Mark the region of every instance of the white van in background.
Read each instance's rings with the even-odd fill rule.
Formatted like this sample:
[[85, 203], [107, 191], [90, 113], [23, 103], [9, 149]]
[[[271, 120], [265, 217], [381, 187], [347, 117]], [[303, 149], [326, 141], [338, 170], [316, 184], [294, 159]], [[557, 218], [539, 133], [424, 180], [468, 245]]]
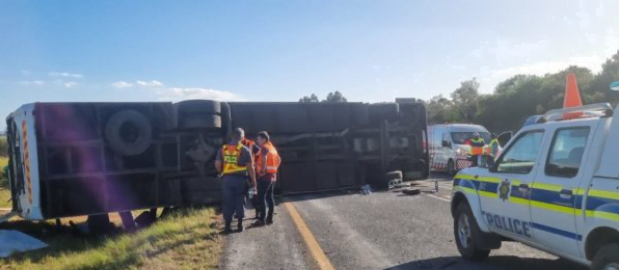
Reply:
[[471, 164], [469, 152], [470, 146], [465, 144], [467, 140], [471, 139], [477, 131], [487, 144], [491, 141], [491, 135], [486, 128], [480, 125], [468, 124], [443, 124], [441, 125], [434, 125], [428, 127], [430, 161], [431, 170], [447, 172], [450, 175], [455, 175], [460, 169], [468, 168]]

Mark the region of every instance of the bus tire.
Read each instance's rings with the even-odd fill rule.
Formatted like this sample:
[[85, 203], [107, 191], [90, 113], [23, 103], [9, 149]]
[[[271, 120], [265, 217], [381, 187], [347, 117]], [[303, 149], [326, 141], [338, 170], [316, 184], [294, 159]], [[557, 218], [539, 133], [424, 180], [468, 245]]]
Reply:
[[124, 156], [133, 156], [141, 154], [150, 147], [153, 137], [151, 124], [148, 118], [141, 113], [135, 110], [126, 109], [117, 112], [108, 119], [105, 126], [105, 135], [109, 145], [112, 150], [117, 153]]
[[201, 129], [216, 128], [218, 129], [222, 127], [222, 123], [221, 116], [212, 114], [208, 115], [195, 114], [186, 116], [181, 119], [179, 127], [182, 129]]
[[219, 101], [207, 100], [185, 100], [187, 101], [182, 101], [175, 104], [179, 113], [184, 114], [191, 114], [195, 113], [206, 114], [217, 114], [217, 115], [221, 114], [221, 104]]

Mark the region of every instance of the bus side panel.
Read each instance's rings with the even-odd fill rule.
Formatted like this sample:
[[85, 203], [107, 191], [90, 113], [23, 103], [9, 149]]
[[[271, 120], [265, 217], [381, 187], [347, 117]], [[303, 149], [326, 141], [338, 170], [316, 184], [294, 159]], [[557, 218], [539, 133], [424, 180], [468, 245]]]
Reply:
[[18, 198], [21, 209], [20, 216], [26, 219], [37, 220], [43, 219], [40, 204], [40, 190], [39, 167], [37, 155], [37, 144], [35, 128], [35, 118], [33, 114], [35, 106], [34, 104], [28, 104], [23, 106], [13, 114], [13, 119], [16, 128], [15, 133], [16, 142], [19, 146], [21, 150], [21, 154], [18, 161], [22, 164], [22, 172], [24, 176], [23, 190], [19, 194]]

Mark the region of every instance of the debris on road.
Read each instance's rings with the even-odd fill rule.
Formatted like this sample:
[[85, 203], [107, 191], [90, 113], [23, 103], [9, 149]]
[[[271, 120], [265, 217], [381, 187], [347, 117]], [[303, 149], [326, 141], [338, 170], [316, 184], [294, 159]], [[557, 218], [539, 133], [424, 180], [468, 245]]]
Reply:
[[403, 175], [401, 171], [390, 171], [392, 172], [387, 172], [385, 175], [385, 181], [387, 182], [387, 186], [389, 190], [393, 189], [396, 185], [401, 184], [402, 184], [403, 180]]
[[401, 192], [407, 195], [417, 195], [421, 193], [420, 189], [416, 188], [409, 188], [405, 189]]
[[372, 191], [370, 185], [366, 184], [367, 185], [362, 186], [361, 194], [366, 195], [368, 195], [372, 193]]
[[37, 239], [18, 231], [14, 230], [0, 230], [0, 258], [7, 258], [12, 254], [16, 252], [24, 252], [44, 248], [48, 245]]
[[388, 190], [397, 189], [406, 187], [410, 187], [412, 185], [409, 183], [404, 183], [400, 180], [401, 181], [396, 180], [392, 180], [389, 184]]

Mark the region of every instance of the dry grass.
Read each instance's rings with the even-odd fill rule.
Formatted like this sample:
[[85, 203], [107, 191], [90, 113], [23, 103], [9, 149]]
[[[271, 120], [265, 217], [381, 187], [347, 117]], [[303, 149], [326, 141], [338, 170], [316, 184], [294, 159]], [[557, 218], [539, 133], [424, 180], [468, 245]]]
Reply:
[[8, 164], [8, 157], [4, 156], [0, 156], [0, 170], [6, 165]]
[[[10, 208], [11, 206], [11, 202], [9, 201], [11, 197], [9, 190], [0, 187], [0, 208]], [[1, 211], [0, 214], [2, 213]]]
[[[215, 214], [213, 209], [205, 209], [189, 210], [178, 213], [159, 221], [150, 227], [133, 234], [120, 234], [116, 236], [109, 236], [103, 239], [84, 238], [70, 233], [60, 233], [54, 236], [42, 237], [50, 246], [43, 250], [15, 255], [4, 261], [0, 260], [0, 269], [43, 269], [47, 270], [64, 269], [180, 269], [218, 269], [219, 260], [223, 241], [218, 232]], [[28, 226], [18, 225], [23, 230], [27, 230]], [[38, 225], [30, 224], [31, 228]]]

